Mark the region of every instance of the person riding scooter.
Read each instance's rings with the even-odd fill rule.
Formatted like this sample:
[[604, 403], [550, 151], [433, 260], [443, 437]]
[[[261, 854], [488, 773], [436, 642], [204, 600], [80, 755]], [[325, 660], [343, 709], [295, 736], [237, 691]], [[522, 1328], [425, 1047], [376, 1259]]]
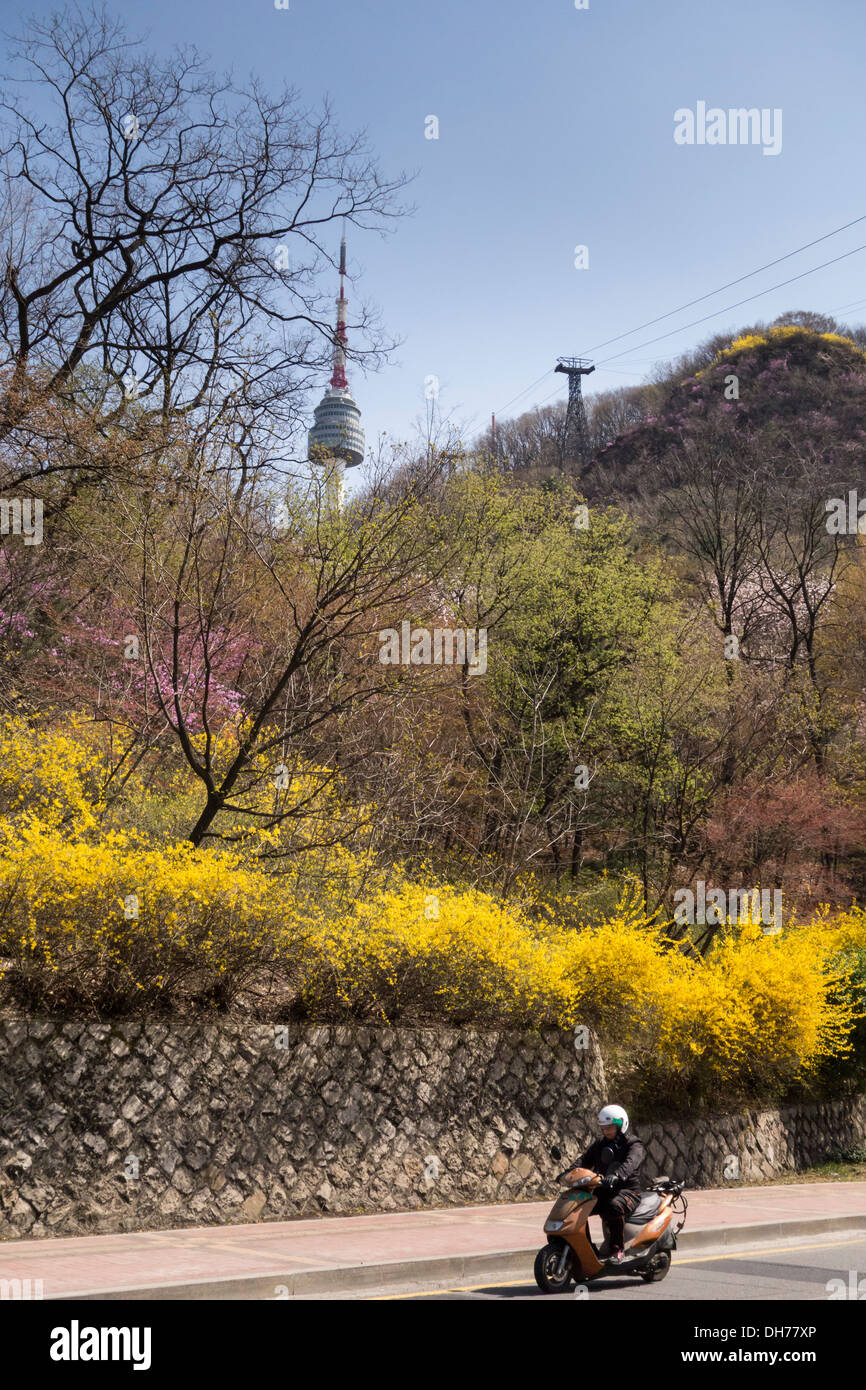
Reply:
[[608, 1226], [612, 1263], [619, 1263], [623, 1257], [625, 1220], [638, 1205], [641, 1193], [640, 1172], [646, 1157], [645, 1147], [634, 1133], [629, 1133], [629, 1119], [625, 1109], [616, 1105], [605, 1105], [597, 1117], [603, 1135], [589, 1147], [580, 1159], [580, 1166], [591, 1169], [604, 1179], [596, 1190], [596, 1212]]

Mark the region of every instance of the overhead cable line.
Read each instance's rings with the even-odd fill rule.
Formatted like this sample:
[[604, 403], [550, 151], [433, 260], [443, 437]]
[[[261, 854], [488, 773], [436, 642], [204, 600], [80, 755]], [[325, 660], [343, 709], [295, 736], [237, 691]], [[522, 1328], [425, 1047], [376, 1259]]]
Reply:
[[[587, 356], [591, 353], [637, 333], [745, 281], [866, 220], [865, 214], [778, 258], [674, 309], [645, 322], [633, 329], [581, 351], [581, 356]], [[602, 360], [599, 366], [662, 340], [688, 328], [693, 327], [714, 317], [750, 302], [764, 294], [792, 283], [863, 250], [862, 246], [833, 259], [727, 307], [638, 345]], [[551, 368], [495, 412], [498, 417], [513, 404], [552, 374]], [[542, 405], [558, 394], [558, 389], [543, 401]]]
[[722, 314], [729, 312], [778, 289], [796, 282], [826, 267], [840, 262], [866, 249], [865, 243], [843, 254], [786, 280], [778, 283], [742, 300], [655, 337], [611, 356], [596, 364], [599, 368], [606, 363], [627, 355], [631, 352], [636, 351], [696, 326]]
[[771, 268], [865, 220], [865, 214], [836, 229], [748, 273], [670, 311], [644, 323], [636, 328], [583, 350], [581, 355], [587, 356], [591, 353], [651, 326], [710, 298]]

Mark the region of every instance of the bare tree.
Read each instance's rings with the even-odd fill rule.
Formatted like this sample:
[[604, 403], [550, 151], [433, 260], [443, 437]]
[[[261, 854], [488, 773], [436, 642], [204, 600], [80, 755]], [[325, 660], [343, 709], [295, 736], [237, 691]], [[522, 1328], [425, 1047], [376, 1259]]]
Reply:
[[757, 462], [742, 445], [739, 449], [727, 438], [710, 436], [687, 439], [664, 459], [660, 467], [660, 479], [665, 491], [657, 506], [660, 525], [671, 518], [678, 547], [689, 559], [691, 577], [697, 594], [724, 638], [735, 635], [745, 647], [760, 617], [760, 606], [752, 583], [760, 567], [758, 536], [763, 486]]
[[[379, 230], [401, 211], [394, 199], [406, 180], [382, 178], [360, 137], [342, 137], [327, 107], [311, 118], [290, 89], [270, 98], [255, 81], [246, 89], [211, 74], [195, 49], [180, 49], [167, 61], [147, 53], [106, 10], [71, 7], [47, 20], [32, 20], [15, 53], [16, 73], [8, 80], [0, 154], [4, 185], [0, 335], [8, 363], [0, 394], [0, 439], [6, 438], [54, 394], [76, 390], [81, 368], [90, 363], [115, 387], [114, 408], [103, 412], [106, 429], [137, 403], [142, 414], [166, 420], [206, 408], [241, 451], [260, 425], [262, 447], [277, 451], [297, 419], [302, 393], [327, 359], [332, 342], [330, 301], [321, 298], [320, 271], [333, 261], [339, 219]], [[358, 322], [368, 345], [354, 354], [375, 362], [386, 346], [368, 313]], [[39, 116], [27, 110], [26, 83], [39, 84]]]
[[112, 591], [122, 596], [125, 630], [139, 635], [145, 680], [124, 721], [128, 736], [140, 742], [139, 726], [154, 729], [154, 714], [202, 786], [203, 801], [188, 837], [197, 845], [207, 836], [245, 834], [251, 824], [270, 830], [304, 814], [310, 803], [273, 793], [276, 769], [283, 768], [284, 792], [301, 768], [316, 768], [314, 801], [326, 786], [357, 771], [359, 784], [372, 784], [370, 723], [358, 719], [359, 711], [379, 699], [392, 701], [420, 672], [381, 661], [378, 633], [434, 609], [438, 583], [453, 563], [449, 545], [461, 545], [478, 515], [453, 504], [443, 513], [440, 500], [450, 461], [426, 458], [391, 480], [381, 479], [338, 512], [327, 477], [289, 488], [284, 508], [275, 510], [263, 485], [235, 495], [227, 475], [216, 473], [192, 431], [187, 456], [168, 459], [146, 488], [139, 478], [100, 524], [93, 523], [94, 561], [110, 573]]

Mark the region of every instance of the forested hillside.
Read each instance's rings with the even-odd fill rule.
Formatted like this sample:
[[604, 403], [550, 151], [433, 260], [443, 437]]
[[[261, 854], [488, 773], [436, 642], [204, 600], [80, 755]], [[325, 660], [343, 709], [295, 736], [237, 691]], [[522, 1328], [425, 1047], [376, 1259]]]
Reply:
[[[23, 122], [8, 151], [18, 170], [0, 318], [0, 459], [3, 532], [0, 553], [0, 994], [11, 1007], [109, 1013], [239, 1005], [275, 1016], [417, 1018], [592, 1026], [633, 1038], [635, 1067], [658, 1091], [775, 1093], [845, 1052], [863, 1000], [866, 789], [866, 552], [856, 529], [829, 526], [828, 502], [858, 487], [866, 437], [866, 335], [802, 317], [712, 343], [647, 386], [594, 400], [592, 458], [582, 477], [567, 477], [554, 454], [561, 411], [524, 417], [475, 448], [399, 446], [376, 459], [342, 509], [328, 464], [306, 460], [302, 405], [332, 346], [320, 276], [341, 217], [377, 227], [393, 216], [402, 181], [383, 177], [364, 148], [283, 97], [271, 102], [130, 54], [116, 58], [113, 20], [36, 30], [30, 57], [58, 99], [58, 123], [36, 131]], [[776, 938], [734, 912], [692, 922], [676, 916], [677, 895], [697, 884], [781, 894], [786, 935]], [[151, 142], [137, 149], [106, 115], [111, 105], [136, 109]], [[206, 133], [191, 141], [184, 133], [205, 111]], [[375, 358], [383, 344], [372, 329], [363, 352]], [[738, 979], [736, 1010], [724, 983]], [[298, 254], [274, 262], [287, 240]]]
[[[697, 874], [769, 878], [797, 896], [841, 898], [862, 893], [864, 643], [861, 617], [865, 554], [849, 494], [862, 484], [866, 425], [866, 335], [813, 315], [791, 314], [775, 325], [751, 327], [729, 340], [714, 340], [649, 387], [589, 399], [589, 417], [596, 448], [582, 478], [569, 479], [596, 509], [627, 515], [637, 566], [662, 572], [656, 588], [667, 622], [684, 621], [688, 636], [672, 640], [675, 657], [655, 683], [660, 703], [650, 720], [643, 708], [636, 721], [647, 743], [639, 754], [599, 756], [599, 802], [618, 824], [606, 831], [638, 871], [661, 884], [687, 866]], [[499, 430], [498, 471], [516, 480], [532, 470], [532, 459], [516, 449], [512, 461], [505, 454], [511, 436], [507, 424]], [[532, 415], [514, 423], [514, 439], [532, 438]], [[540, 487], [557, 489], [561, 471], [548, 467]], [[603, 435], [617, 411], [621, 428], [612, 439]], [[643, 761], [640, 793], [630, 784]], [[660, 645], [664, 624], [654, 623]]]

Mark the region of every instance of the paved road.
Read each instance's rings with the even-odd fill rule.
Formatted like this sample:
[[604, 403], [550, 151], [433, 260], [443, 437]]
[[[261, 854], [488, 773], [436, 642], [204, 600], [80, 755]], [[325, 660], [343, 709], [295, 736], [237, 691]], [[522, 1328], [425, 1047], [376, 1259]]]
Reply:
[[576, 1297], [574, 1284], [566, 1294], [544, 1296], [535, 1286], [530, 1270], [528, 1279], [505, 1278], [480, 1285], [425, 1289], [413, 1284], [387, 1291], [358, 1293], [364, 1299], [484, 1300], [615, 1301], [638, 1299], [644, 1302], [696, 1300], [725, 1301], [731, 1300], [830, 1301], [829, 1280], [841, 1279], [849, 1302], [851, 1285], [862, 1279], [861, 1301], [866, 1300], [866, 1236], [860, 1234], [854, 1237], [799, 1239], [737, 1252], [719, 1251], [690, 1256], [676, 1254], [669, 1275], [659, 1283], [647, 1285], [636, 1279], [612, 1277], [582, 1288]]
[[[550, 1201], [461, 1208], [438, 1208], [360, 1216], [14, 1241], [0, 1243], [0, 1280], [39, 1281], [45, 1299], [88, 1298], [157, 1298], [252, 1299], [329, 1295], [348, 1289], [359, 1299], [387, 1282], [400, 1289], [400, 1280], [438, 1279], [449, 1286], [512, 1282], [530, 1274]], [[866, 1231], [866, 1181], [693, 1191], [688, 1194], [689, 1211], [674, 1269], [723, 1246], [719, 1254], [807, 1241], [849, 1241]], [[677, 1288], [680, 1280], [672, 1273], [658, 1288]]]

